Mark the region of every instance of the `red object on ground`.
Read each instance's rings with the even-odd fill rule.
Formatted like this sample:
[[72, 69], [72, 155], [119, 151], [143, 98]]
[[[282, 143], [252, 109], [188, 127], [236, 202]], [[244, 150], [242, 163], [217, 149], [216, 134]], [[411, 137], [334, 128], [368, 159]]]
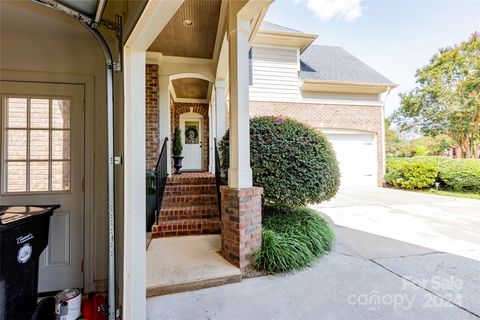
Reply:
[[89, 320], [107, 320], [107, 315], [105, 312], [107, 304], [105, 299], [103, 296], [94, 294], [89, 294], [89, 298], [82, 301], [82, 318]]

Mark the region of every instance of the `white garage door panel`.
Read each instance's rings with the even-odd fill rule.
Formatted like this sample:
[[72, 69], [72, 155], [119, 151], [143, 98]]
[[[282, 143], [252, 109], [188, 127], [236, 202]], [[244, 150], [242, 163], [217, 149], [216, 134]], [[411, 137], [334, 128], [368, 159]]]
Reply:
[[363, 133], [356, 134], [339, 132], [335, 133], [327, 133], [327, 137], [335, 150], [341, 174], [341, 187], [358, 186], [363, 186], [372, 187], [377, 186], [377, 144], [375, 134]]

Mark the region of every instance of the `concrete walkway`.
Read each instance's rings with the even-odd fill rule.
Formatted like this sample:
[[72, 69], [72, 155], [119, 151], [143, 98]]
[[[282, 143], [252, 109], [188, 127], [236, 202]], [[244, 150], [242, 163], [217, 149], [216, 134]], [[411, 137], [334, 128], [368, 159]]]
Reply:
[[[244, 280], [240, 283], [195, 291], [151, 298], [147, 300], [147, 319], [204, 319], [239, 320], [259, 319], [263, 320], [312, 319], [436, 319], [455, 320], [478, 319], [480, 314], [480, 262], [419, 247], [369, 234], [340, 227], [336, 229], [338, 239], [335, 252], [321, 259], [312, 267], [294, 274], [262, 277]], [[387, 248], [392, 248], [394, 253], [388, 252]]]
[[[342, 226], [333, 225], [337, 238], [335, 250], [329, 255], [322, 258], [311, 267], [297, 273], [248, 279], [239, 283], [201, 290], [147, 299], [147, 319], [220, 319], [224, 320], [271, 319], [279, 320], [288, 319], [432, 319], [459, 320], [480, 318], [480, 261], [421, 246]], [[415, 206], [416, 194], [412, 194], [412, 200], [396, 200], [395, 194], [378, 191], [378, 195], [385, 197], [385, 203], [378, 199], [367, 199], [360, 195], [364, 202], [345, 196], [346, 200], [337, 207], [333, 202], [326, 205], [320, 210], [360, 205], [379, 206], [402, 205], [394, 201], [405, 201], [404, 205]], [[449, 218], [444, 223], [455, 220], [451, 215], [456, 212], [442, 209], [449, 207], [455, 208], [449, 198], [425, 199], [421, 196], [419, 206], [431, 204], [435, 209], [438, 203], [449, 203], [440, 209], [448, 212]], [[476, 223], [475, 202], [461, 201], [458, 212], [468, 221]], [[468, 243], [471, 235], [475, 233], [474, 225], [466, 226], [464, 222], [453, 222], [454, 228], [460, 232]], [[423, 232], [422, 227], [412, 223], [430, 223], [427, 217], [419, 212], [407, 214], [414, 216], [407, 228]], [[389, 220], [377, 216], [369, 222], [376, 224], [385, 223], [385, 228], [396, 229], [389, 225]], [[440, 232], [433, 237], [440, 240], [441, 234], [455, 240], [454, 232]], [[432, 213], [433, 225], [438, 228], [443, 218]], [[468, 219], [468, 210], [474, 214]], [[426, 233], [425, 238], [430, 237], [431, 233]], [[398, 218], [392, 221], [398, 223]], [[352, 202], [349, 206], [348, 199]]]
[[226, 284], [241, 281], [241, 273], [240, 269], [232, 265], [221, 256], [219, 252], [221, 248], [221, 235], [212, 235], [190, 236], [151, 239], [152, 240], [147, 250], [147, 297], [193, 290]]
[[416, 245], [450, 253], [472, 259], [480, 261], [480, 200], [457, 198], [424, 194], [420, 193], [381, 188], [371, 189], [342, 189], [332, 201], [320, 204], [312, 207], [329, 216], [336, 225], [342, 226], [398, 240]]

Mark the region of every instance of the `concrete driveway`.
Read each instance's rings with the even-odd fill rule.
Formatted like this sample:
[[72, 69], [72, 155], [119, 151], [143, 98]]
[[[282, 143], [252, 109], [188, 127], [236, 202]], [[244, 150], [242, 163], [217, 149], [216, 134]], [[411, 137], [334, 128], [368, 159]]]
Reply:
[[[278, 320], [303, 319], [307, 320], [328, 319], [440, 319], [451, 320], [480, 319], [480, 261], [463, 256], [477, 257], [479, 242], [479, 201], [456, 199], [389, 190], [342, 190], [334, 201], [315, 207], [336, 222], [332, 226], [336, 235], [335, 250], [304, 270], [289, 274], [246, 279], [239, 283], [201, 290], [151, 298], [147, 300], [147, 319], [211, 319], [226, 320], [273, 319]], [[463, 255], [448, 253], [442, 245]], [[419, 243], [429, 243], [428, 248]]]
[[370, 189], [355, 189], [342, 189], [332, 201], [313, 206], [312, 207], [327, 215], [337, 225], [382, 236], [420, 246], [461, 256], [480, 261], [480, 200], [474, 200], [432, 195], [384, 188]]

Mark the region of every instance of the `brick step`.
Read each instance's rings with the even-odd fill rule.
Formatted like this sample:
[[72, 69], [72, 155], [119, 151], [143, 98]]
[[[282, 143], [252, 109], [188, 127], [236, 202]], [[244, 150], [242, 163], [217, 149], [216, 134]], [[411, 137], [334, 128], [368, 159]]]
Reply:
[[207, 175], [207, 174], [199, 176], [192, 176], [187, 173], [188, 174], [178, 175], [173, 175], [168, 178], [167, 179], [167, 185], [196, 185], [215, 184], [215, 176], [213, 175]]
[[162, 221], [189, 219], [212, 218], [218, 218], [218, 209], [216, 204], [211, 204], [209, 205], [186, 205], [164, 206], [160, 211], [159, 220]]
[[183, 219], [177, 220], [162, 221], [157, 225], [152, 225], [152, 237], [170, 237], [175, 236], [194, 235], [211, 234], [215, 234], [220, 233], [220, 221], [217, 219]]
[[174, 206], [187, 204], [192, 205], [202, 204], [204, 205], [217, 204], [217, 194], [194, 194], [192, 195], [169, 195], [164, 197], [162, 203], [162, 207], [174, 207]]
[[179, 194], [179, 195], [202, 194], [216, 194], [216, 184], [199, 184], [191, 185], [175, 184], [170, 185], [166, 185], [164, 193], [165, 196], [175, 195]]

